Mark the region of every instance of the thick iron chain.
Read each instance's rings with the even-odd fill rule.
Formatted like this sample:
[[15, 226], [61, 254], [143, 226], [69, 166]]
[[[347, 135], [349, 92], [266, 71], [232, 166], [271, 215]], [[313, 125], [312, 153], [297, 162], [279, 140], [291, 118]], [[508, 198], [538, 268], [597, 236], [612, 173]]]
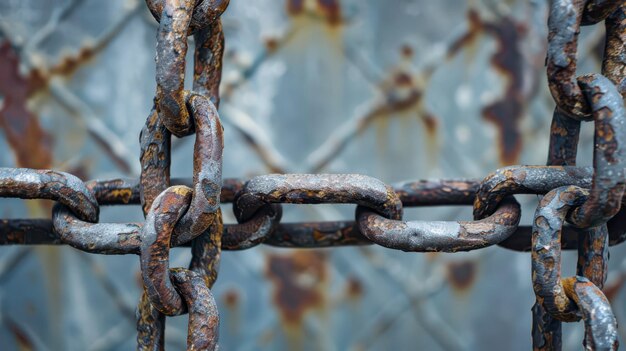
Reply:
[[[580, 0], [553, 0], [550, 7], [547, 63], [548, 83], [556, 104], [552, 122], [547, 166], [513, 166], [499, 169], [482, 180], [454, 179], [407, 182], [390, 186], [375, 178], [356, 174], [274, 174], [255, 177], [249, 180], [222, 179], [223, 132], [218, 112], [224, 38], [220, 17], [227, 7], [229, 0], [145, 0], [158, 22], [156, 56], [157, 88], [153, 108], [140, 135], [141, 177], [136, 180], [81, 181], [71, 174], [49, 170], [0, 168], [0, 197], [54, 199], [52, 219], [0, 220], [0, 244], [67, 244], [84, 251], [101, 254], [138, 254], [145, 291], [137, 309], [138, 350], [163, 350], [165, 317], [189, 313], [188, 349], [217, 349], [219, 317], [211, 288], [217, 277], [221, 250], [243, 250], [260, 244], [299, 248], [376, 244], [395, 250], [422, 252], [451, 252], [475, 250], [494, 245], [517, 251], [531, 251], [534, 294], [532, 341], [534, 350], [561, 349], [561, 322], [584, 320], [586, 330], [584, 344], [587, 349], [608, 350], [617, 349], [617, 323], [602, 289], [608, 273], [608, 247], [626, 241], [626, 209], [620, 208], [625, 189], [626, 139], [626, 114], [623, 101], [626, 89], [626, 1]], [[576, 76], [577, 39], [581, 25], [594, 25], [604, 20], [607, 37], [601, 74]], [[297, 204], [339, 203], [356, 205], [354, 221], [281, 223], [282, 203]], [[474, 221], [402, 221], [403, 208], [443, 205], [473, 205]], [[193, 179], [170, 179], [170, 135], [181, 137], [195, 134]], [[98, 217], [100, 205], [143, 205], [145, 223], [99, 223]], [[575, 163], [581, 121], [593, 121], [595, 126], [593, 167], [577, 167]], [[521, 208], [513, 196], [520, 194], [544, 195], [537, 208], [532, 226], [520, 226]], [[188, 269], [169, 267], [169, 249], [178, 246], [192, 246], [192, 258]], [[193, 90], [183, 89], [188, 35], [195, 37]], [[577, 276], [561, 278], [561, 250], [578, 250]], [[220, 204], [231, 202], [238, 224], [223, 225]]]

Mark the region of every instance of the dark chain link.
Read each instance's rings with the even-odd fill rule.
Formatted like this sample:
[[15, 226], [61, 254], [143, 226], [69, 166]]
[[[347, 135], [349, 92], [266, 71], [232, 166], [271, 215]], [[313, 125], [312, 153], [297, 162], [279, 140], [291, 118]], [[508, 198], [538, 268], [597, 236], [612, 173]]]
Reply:
[[[590, 0], [553, 0], [550, 7], [547, 63], [548, 83], [556, 104], [552, 122], [547, 166], [512, 166], [497, 170], [482, 180], [455, 179], [407, 182], [390, 186], [372, 177], [354, 174], [279, 174], [259, 176], [248, 180], [222, 179], [223, 132], [218, 112], [224, 38], [220, 17], [227, 7], [229, 0], [145, 0], [160, 25], [156, 37], [157, 88], [153, 108], [140, 135], [141, 177], [137, 180], [112, 180], [83, 182], [71, 174], [46, 170], [0, 168], [0, 197], [55, 200], [52, 219], [0, 220], [0, 244], [67, 244], [83, 251], [102, 254], [139, 254], [144, 291], [137, 310], [138, 349], [163, 350], [165, 317], [189, 313], [188, 349], [216, 350], [219, 318], [211, 287], [217, 278], [221, 250], [243, 250], [262, 244], [284, 247], [304, 248], [375, 244], [397, 250], [421, 252], [445, 252], [468, 251], [496, 245], [513, 250], [532, 252], [532, 282], [536, 297], [533, 313], [533, 347], [536, 351], [561, 349], [561, 322], [584, 321], [586, 330], [584, 344], [587, 349], [612, 350], [618, 347], [616, 321], [608, 301], [601, 290], [607, 278], [609, 246], [626, 241], [626, 209], [620, 209], [625, 190], [626, 136], [626, 114], [623, 101], [626, 89], [626, 1]], [[576, 77], [577, 38], [581, 25], [592, 25], [605, 20], [606, 40], [602, 73]], [[281, 223], [282, 203], [297, 204], [344, 203], [356, 205], [354, 221], [302, 223]], [[443, 205], [473, 205], [474, 221], [402, 221], [403, 208]], [[181, 137], [195, 134], [193, 179], [170, 179], [170, 135]], [[145, 223], [99, 223], [99, 205], [143, 205]], [[593, 167], [575, 166], [581, 121], [595, 122]], [[531, 227], [520, 225], [521, 208], [513, 196], [520, 194], [542, 195]], [[192, 259], [188, 269], [169, 267], [169, 249], [177, 246], [192, 246]], [[184, 90], [185, 62], [188, 35], [195, 35], [193, 89]], [[561, 278], [561, 251], [577, 249], [579, 254], [576, 276]], [[223, 225], [220, 205], [231, 202], [238, 224]]]

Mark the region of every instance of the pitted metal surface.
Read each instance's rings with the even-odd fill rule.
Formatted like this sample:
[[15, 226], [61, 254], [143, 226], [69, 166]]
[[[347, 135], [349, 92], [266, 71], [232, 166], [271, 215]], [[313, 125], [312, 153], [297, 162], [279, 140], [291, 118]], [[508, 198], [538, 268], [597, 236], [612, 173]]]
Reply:
[[[21, 38], [32, 18], [16, 24], [1, 14], [3, 9], [15, 10], [32, 2], [0, 4], [0, 147], [10, 151], [0, 155], [0, 244], [0, 283], [15, 275], [21, 284], [32, 275], [47, 283], [16, 295], [0, 289], [0, 337], [9, 349], [115, 349], [253, 349], [447, 349], [559, 349], [582, 343], [587, 350], [614, 350], [619, 346], [621, 309], [616, 308], [626, 270], [612, 263], [625, 253], [621, 244], [626, 238], [626, 209], [621, 207], [624, 191], [626, 63], [624, 56], [626, 1], [556, 0], [543, 4], [472, 2], [466, 10], [453, 2], [291, 1], [285, 3], [175, 0], [137, 2], [84, 4], [81, 0], [39, 10], [52, 13], [31, 39]], [[61, 40], [54, 35], [82, 7], [90, 9], [80, 22], [89, 30], [109, 18], [118, 18], [97, 40], [51, 66], [35, 52]], [[116, 78], [120, 62], [133, 68], [122, 76], [134, 80], [100, 107], [97, 94], [117, 89], [90, 82], [80, 67], [88, 62], [107, 65], [109, 69]], [[40, 290], [50, 290], [50, 301], [70, 300], [68, 311], [54, 304], [47, 311], [51, 323], [36, 321], [17, 304]], [[35, 105], [50, 99], [67, 111], [75, 123], [46, 120], [47, 111]], [[118, 41], [144, 42], [150, 36], [149, 53], [127, 49], [96, 58]], [[418, 24], [420, 29], [399, 46], [398, 35], [387, 32], [403, 23]], [[145, 69], [137, 66], [155, 56], [154, 78], [146, 86]], [[577, 255], [576, 274], [563, 279], [560, 269]], [[388, 72], [374, 67], [392, 51], [398, 45]], [[100, 298], [111, 295], [114, 308], [100, 309], [90, 300]], [[80, 270], [99, 283], [76, 288]], [[84, 254], [117, 255], [105, 264], [118, 267], [109, 273], [98, 256]], [[585, 332], [561, 325], [582, 320]], [[316, 62], [303, 72], [291, 69], [302, 62]], [[467, 25], [453, 35], [447, 21]], [[599, 68], [585, 61], [588, 54], [602, 60]], [[541, 82], [543, 56], [547, 67], [547, 85]], [[593, 133], [585, 132], [581, 122], [594, 122]], [[106, 109], [116, 123], [96, 116]], [[61, 148], [75, 157], [57, 160]], [[576, 76], [579, 68], [602, 73]], [[424, 49], [425, 39], [444, 43]], [[65, 330], [80, 330], [72, 338], [62, 336]], [[105, 322], [113, 328], [92, 335]], [[592, 162], [592, 166], [577, 166], [577, 158]], [[93, 181], [90, 163], [101, 170]], [[410, 312], [411, 323], [395, 323]], [[79, 320], [67, 319], [64, 314], [79, 313]], [[29, 275], [18, 273], [20, 265], [32, 271]], [[343, 79], [358, 83], [345, 90]], [[368, 34], [369, 40], [345, 39]], [[594, 151], [578, 153], [579, 144]], [[80, 129], [88, 138], [76, 142]], [[550, 93], [556, 106], [543, 100]], [[166, 317], [190, 314], [185, 320]], [[89, 157], [95, 148], [102, 158]], [[134, 212], [141, 205], [144, 219]], [[355, 246], [339, 250], [310, 250]]]

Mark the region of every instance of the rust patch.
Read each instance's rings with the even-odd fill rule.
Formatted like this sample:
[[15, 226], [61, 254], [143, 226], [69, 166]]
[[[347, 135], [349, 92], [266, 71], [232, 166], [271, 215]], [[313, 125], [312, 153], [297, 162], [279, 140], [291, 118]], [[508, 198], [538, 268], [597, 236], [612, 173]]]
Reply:
[[435, 145], [438, 126], [438, 121], [436, 117], [425, 109], [423, 102], [424, 90], [431, 75], [431, 71], [416, 75], [411, 70], [411, 65], [410, 61], [413, 54], [413, 50], [410, 46], [405, 44], [400, 49], [401, 62], [391, 70], [390, 75], [380, 83], [380, 88], [385, 97], [385, 101], [373, 108], [363, 119], [359, 127], [359, 131], [363, 131], [368, 124], [374, 120], [379, 119], [384, 120], [392, 116], [397, 113], [404, 113], [404, 116], [416, 116], [423, 124], [428, 138], [431, 145]]
[[48, 69], [45, 76], [58, 75], [69, 76], [76, 72], [82, 65], [88, 62], [93, 59], [96, 55], [98, 51], [97, 49], [89, 45], [80, 48], [76, 54], [64, 56], [56, 65]]
[[274, 286], [272, 298], [274, 304], [278, 309], [282, 322], [289, 328], [298, 328], [307, 312], [324, 307], [327, 301], [325, 293], [328, 284], [329, 274], [325, 255], [319, 251], [297, 251], [291, 254], [283, 255], [272, 254], [267, 257], [266, 274]]
[[470, 9], [467, 14], [469, 26], [468, 32], [453, 44], [448, 51], [448, 57], [452, 57], [463, 48], [474, 43], [480, 34], [485, 33], [493, 37], [496, 41], [496, 50], [491, 59], [491, 63], [497, 71], [505, 77], [506, 81], [505, 93], [499, 100], [492, 103], [482, 109], [483, 118], [497, 126], [499, 133], [499, 155], [501, 164], [509, 165], [518, 163], [523, 143], [522, 137], [519, 127], [520, 122], [524, 115], [526, 103], [529, 97], [524, 95], [523, 88], [526, 83], [524, 75], [524, 57], [520, 49], [520, 43], [526, 35], [527, 29], [524, 25], [519, 23], [512, 17], [504, 16], [492, 21], [484, 21], [476, 10]]
[[269, 38], [265, 38], [264, 41], [266, 49], [270, 52], [275, 52], [278, 48], [280, 44], [280, 42], [278, 38], [274, 37], [267, 37]]
[[333, 25], [341, 25], [342, 21], [341, 7], [338, 0], [317, 0], [317, 4], [318, 10], [322, 13], [326, 20], [328, 24]]
[[234, 309], [239, 305], [240, 301], [240, 297], [238, 292], [234, 289], [229, 289], [224, 293], [223, 298], [225, 305], [230, 309]]
[[286, 9], [288, 14], [295, 16], [301, 14], [304, 10], [304, 1], [306, 0], [287, 0], [286, 5]]
[[42, 169], [51, 167], [52, 161], [51, 149], [52, 139], [50, 135], [42, 129], [37, 118], [27, 107], [28, 99], [43, 85], [37, 75], [22, 76], [19, 72], [19, 59], [9, 42], [0, 43], [0, 94], [3, 98], [0, 108], [0, 128], [4, 131], [7, 141], [15, 155], [17, 167], [24, 167]]
[[340, 0], [286, 0], [286, 10], [289, 15], [295, 17], [304, 15], [316, 18], [321, 18], [330, 26], [337, 26], [342, 25], [344, 21], [342, 15]]
[[7, 323], [8, 328], [15, 338], [19, 351], [34, 350], [34, 345], [27, 333], [16, 323], [10, 318], [5, 318]]
[[403, 58], [408, 59], [412, 59], [414, 55], [414, 51], [413, 49], [410, 45], [406, 44], [404, 44], [401, 48], [401, 53]]
[[434, 137], [438, 128], [438, 120], [434, 116], [429, 113], [425, 113], [423, 117], [423, 119], [424, 125], [429, 136]]
[[478, 268], [476, 262], [468, 260], [457, 262], [451, 262], [447, 264], [447, 278], [451, 286], [458, 292], [464, 292], [468, 291], [475, 282], [477, 277], [477, 272]]
[[364, 292], [364, 288], [363, 284], [358, 278], [354, 277], [349, 277], [347, 280], [345, 290], [345, 294], [347, 298], [351, 300], [355, 300], [359, 299], [363, 296]]
[[411, 76], [406, 72], [399, 72], [395, 74], [394, 78], [395, 84], [399, 87], [409, 87], [413, 84], [413, 80]]
[[517, 24], [513, 18], [504, 16], [496, 22], [484, 23], [484, 30], [496, 38], [497, 49], [492, 57], [491, 62], [496, 69], [507, 79], [505, 94], [501, 99], [485, 107], [482, 112], [485, 119], [493, 123], [499, 128], [500, 160], [503, 165], [517, 164], [522, 148], [522, 136], [519, 129], [519, 124], [525, 110], [526, 100], [523, 94], [524, 78], [524, 59], [520, 47], [520, 42], [526, 34], [525, 27]]

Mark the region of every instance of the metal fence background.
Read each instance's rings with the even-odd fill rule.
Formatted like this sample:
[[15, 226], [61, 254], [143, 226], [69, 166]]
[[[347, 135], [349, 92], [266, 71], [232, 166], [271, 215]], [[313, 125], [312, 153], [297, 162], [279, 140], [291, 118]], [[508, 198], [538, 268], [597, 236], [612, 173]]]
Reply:
[[[545, 164], [550, 121], [554, 104], [546, 87], [545, 68], [547, 1], [535, 0], [440, 0], [274, 0], [232, 1], [223, 19], [227, 39], [220, 114], [225, 128], [224, 177], [249, 177], [272, 172], [361, 173], [392, 183], [403, 180], [431, 178], [480, 178], [507, 164]], [[274, 249], [260, 246], [245, 252], [224, 252], [218, 280], [213, 289], [221, 312], [220, 343], [224, 350], [529, 350], [533, 296], [530, 278], [530, 255], [496, 247], [465, 254], [410, 254], [372, 247], [307, 250]], [[156, 24], [141, 0], [1, 0], [0, 13], [0, 166], [50, 168], [71, 172], [87, 179], [139, 176], [139, 133], [150, 110], [155, 90], [154, 59]], [[127, 350], [135, 348], [134, 310], [141, 286], [137, 256], [93, 256], [67, 247], [1, 247], [0, 252], [0, 350]], [[622, 326], [626, 315], [622, 285], [626, 276], [625, 248], [611, 248], [610, 275], [605, 291]], [[284, 221], [352, 219], [352, 206], [285, 206]], [[580, 42], [579, 72], [598, 71], [603, 44], [603, 26], [585, 27]], [[1, 199], [0, 218], [49, 217], [49, 202]], [[173, 141], [172, 177], [191, 175], [193, 137]], [[471, 219], [471, 208], [448, 207], [407, 210], [406, 219]], [[168, 318], [167, 349], [184, 349], [187, 317]], [[140, 207], [105, 207], [101, 221], [141, 221]], [[564, 349], [579, 349], [584, 330], [581, 323], [564, 327]], [[579, 164], [591, 164], [592, 126], [583, 126]], [[529, 225], [538, 197], [520, 196], [524, 211], [522, 223]], [[171, 266], [186, 266], [190, 250], [176, 249]], [[563, 260], [566, 275], [574, 271], [576, 255], [568, 252]], [[229, 206], [224, 206], [225, 222], [235, 222]]]

